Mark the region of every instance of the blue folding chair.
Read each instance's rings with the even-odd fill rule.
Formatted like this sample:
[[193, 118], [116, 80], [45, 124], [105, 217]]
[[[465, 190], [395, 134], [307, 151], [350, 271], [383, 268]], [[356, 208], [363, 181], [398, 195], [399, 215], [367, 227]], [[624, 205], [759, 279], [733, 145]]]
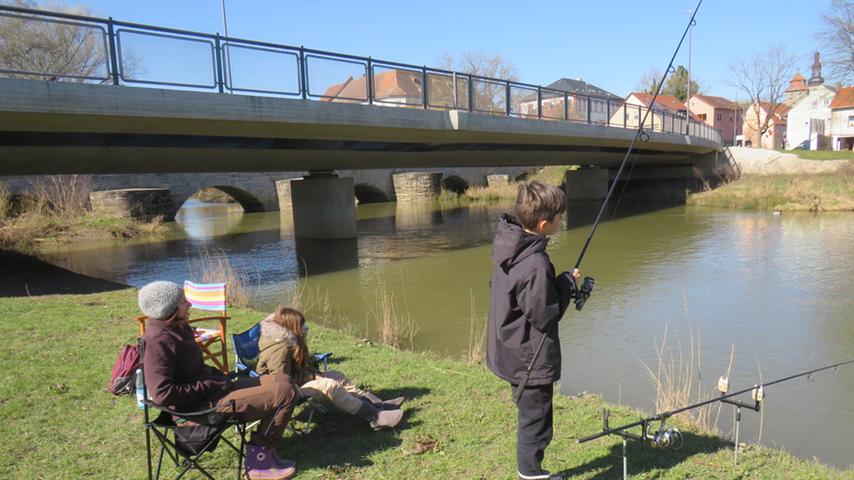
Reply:
[[[259, 346], [259, 342], [261, 334], [260, 322], [247, 330], [237, 334], [232, 334], [232, 344], [234, 348], [235, 355], [234, 364], [238, 375], [248, 375], [252, 377], [258, 377], [260, 376], [255, 369], [260, 351]], [[327, 411], [326, 407], [319, 403], [313, 401], [308, 397], [304, 396], [299, 391], [300, 397], [298, 404], [307, 403], [309, 406], [309, 415], [306, 423], [310, 424], [316, 411], [325, 412]], [[324, 372], [328, 370], [328, 359], [332, 356], [332, 352], [313, 354], [314, 361]], [[304, 433], [294, 427], [290, 426], [296, 433]]]

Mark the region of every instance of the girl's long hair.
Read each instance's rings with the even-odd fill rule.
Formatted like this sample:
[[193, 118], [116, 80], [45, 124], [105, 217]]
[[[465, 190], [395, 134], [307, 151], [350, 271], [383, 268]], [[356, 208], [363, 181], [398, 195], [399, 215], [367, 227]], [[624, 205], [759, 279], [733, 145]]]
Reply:
[[300, 312], [294, 309], [286, 307], [278, 306], [273, 317], [273, 321], [282, 327], [287, 328], [296, 339], [296, 345], [294, 351], [293, 357], [295, 364], [295, 370], [304, 370], [307, 365], [308, 348], [304, 338], [303, 327], [305, 323], [305, 318]]

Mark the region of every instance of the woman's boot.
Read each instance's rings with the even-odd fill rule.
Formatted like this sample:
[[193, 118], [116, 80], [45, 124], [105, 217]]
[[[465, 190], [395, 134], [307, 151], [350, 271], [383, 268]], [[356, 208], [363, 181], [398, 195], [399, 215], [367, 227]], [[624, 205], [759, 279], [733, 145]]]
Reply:
[[401, 396], [390, 400], [383, 400], [378, 397], [371, 392], [365, 392], [364, 398], [370, 402], [379, 409], [388, 410], [400, 409], [401, 405], [405, 402], [405, 397]]
[[[294, 461], [287, 466], [283, 466], [277, 463], [275, 451], [270, 448], [260, 446], [248, 443], [246, 452], [244, 476], [248, 480], [287, 480], [294, 476], [296, 472], [296, 467]], [[284, 460], [279, 460], [283, 462], [289, 462]]]
[[374, 430], [379, 430], [385, 428], [393, 428], [400, 422], [403, 416], [403, 412], [399, 409], [393, 410], [380, 410], [369, 401], [363, 401], [361, 406], [356, 415], [368, 421]]

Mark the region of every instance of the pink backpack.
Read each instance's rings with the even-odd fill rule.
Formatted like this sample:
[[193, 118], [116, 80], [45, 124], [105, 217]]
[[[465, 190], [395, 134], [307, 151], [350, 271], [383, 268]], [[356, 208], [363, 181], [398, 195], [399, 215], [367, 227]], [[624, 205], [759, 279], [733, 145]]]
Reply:
[[133, 391], [135, 384], [135, 374], [137, 369], [140, 368], [140, 359], [139, 350], [136, 345], [125, 345], [122, 348], [113, 366], [109, 383], [106, 390], [115, 395], [129, 394]]

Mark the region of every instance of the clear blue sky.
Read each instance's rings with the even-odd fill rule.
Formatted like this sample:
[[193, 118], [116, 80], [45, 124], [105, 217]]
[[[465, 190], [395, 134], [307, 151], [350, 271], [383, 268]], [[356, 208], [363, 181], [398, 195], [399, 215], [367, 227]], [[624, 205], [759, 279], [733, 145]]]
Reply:
[[[500, 53], [517, 67], [520, 82], [546, 85], [560, 77], [581, 78], [622, 96], [635, 89], [643, 73], [654, 67], [663, 70], [688, 19], [688, 13], [697, 3], [693, 0], [652, 0], [547, 1], [526, 3], [506, 1], [462, 1], [398, 2], [226, 0], [229, 35], [423, 65], [437, 65], [443, 53], [457, 54], [466, 50]], [[814, 34], [822, 27], [821, 14], [829, 7], [829, 0], [782, 2], [778, 0], [704, 0], [693, 35], [692, 75], [698, 78], [707, 94], [736, 98], [736, 89], [728, 85], [728, 67], [733, 61], [766, 51], [771, 45], [782, 44], [799, 59], [796, 67], [808, 78], [813, 53], [818, 45]], [[222, 31], [220, 0], [147, 0], [143, 1], [65, 0], [66, 5], [87, 4], [94, 15], [123, 20], [213, 33]], [[677, 64], [688, 64], [687, 42], [677, 58]]]

